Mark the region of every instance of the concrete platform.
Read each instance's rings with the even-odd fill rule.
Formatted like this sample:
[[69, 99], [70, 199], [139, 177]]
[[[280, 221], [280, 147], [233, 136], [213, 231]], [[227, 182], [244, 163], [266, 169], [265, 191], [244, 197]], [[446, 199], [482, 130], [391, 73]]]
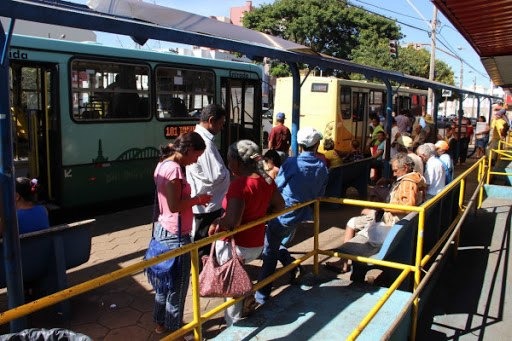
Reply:
[[512, 187], [491, 185], [486, 187], [488, 197], [484, 200], [482, 208], [474, 215], [470, 215], [463, 226], [457, 257], [449, 263], [438, 285], [429, 305], [429, 311], [422, 318], [421, 340], [512, 340], [512, 310], [510, 289], [512, 282], [510, 276], [512, 272], [512, 264], [510, 260], [510, 236], [512, 208]]
[[[345, 340], [372, 308], [383, 296], [387, 289], [375, 286], [355, 283], [345, 279], [339, 279], [315, 278], [311, 275], [302, 282], [311, 282], [300, 286], [292, 286], [283, 291], [273, 300], [258, 309], [256, 313], [232, 326], [213, 339], [223, 341], [244, 340]], [[412, 294], [398, 290], [381, 309], [369, 325], [358, 338], [358, 340], [379, 340], [386, 331], [392, 321], [391, 317], [401, 310]], [[401, 340], [407, 339], [410, 325], [410, 314], [403, 322], [392, 339]]]

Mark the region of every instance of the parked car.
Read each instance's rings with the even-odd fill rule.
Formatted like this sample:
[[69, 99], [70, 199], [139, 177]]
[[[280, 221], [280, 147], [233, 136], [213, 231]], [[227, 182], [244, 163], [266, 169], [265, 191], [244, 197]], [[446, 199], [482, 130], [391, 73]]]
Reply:
[[273, 117], [273, 109], [265, 109], [264, 107], [262, 114], [262, 118], [267, 119], [271, 119], [272, 121]]

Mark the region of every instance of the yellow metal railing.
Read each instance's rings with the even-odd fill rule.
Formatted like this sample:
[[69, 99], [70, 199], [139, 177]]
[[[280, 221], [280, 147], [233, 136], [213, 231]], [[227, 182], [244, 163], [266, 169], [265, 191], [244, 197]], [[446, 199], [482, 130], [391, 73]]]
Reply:
[[[508, 161], [512, 160], [512, 143], [507, 142], [502, 140], [500, 140], [498, 144], [498, 149], [490, 149], [488, 157], [488, 164], [492, 166], [492, 163], [502, 161], [500, 160]], [[503, 172], [493, 171], [491, 166], [487, 167], [486, 183], [489, 184], [491, 179], [491, 175], [501, 175], [508, 176], [512, 175], [512, 173], [508, 172]]]
[[[201, 314], [201, 310], [199, 293], [198, 266], [199, 262], [198, 249], [219, 239], [224, 238], [262, 223], [285, 213], [310, 205], [314, 203], [314, 236], [312, 250], [297, 259], [291, 264], [276, 271], [273, 275], [254, 285], [253, 292], [274, 281], [311, 257], [314, 262], [313, 272], [318, 275], [320, 255], [337, 257], [403, 270], [383, 296], [348, 337], [349, 341], [355, 339], [374, 317], [386, 301], [407, 277], [411, 272], [414, 277], [414, 291], [422, 284], [422, 269], [446, 242], [456, 226], [460, 225], [459, 219], [466, 208], [463, 205], [466, 178], [478, 169], [477, 177], [480, 182], [476, 190], [480, 190], [484, 176], [485, 158], [481, 158], [471, 167], [444, 188], [442, 192], [418, 207], [414, 206], [405, 206], [350, 199], [321, 198], [293, 206], [282, 211], [262, 218], [239, 227], [235, 231], [219, 233], [215, 235], [184, 246], [148, 260], [144, 260], [61, 291], [4, 312], [0, 313], [0, 325], [49, 306], [128, 276], [141, 272], [147, 267], [158, 263], [164, 260], [190, 252], [192, 264], [191, 275], [192, 290], [193, 320], [180, 329], [167, 336], [162, 340], [172, 340], [193, 330], [195, 340], [202, 340], [202, 323], [244, 298], [230, 299]], [[418, 223], [416, 253], [414, 264], [405, 264], [340, 253], [333, 251], [320, 249], [319, 241], [320, 225], [320, 202], [328, 202], [356, 206], [387, 209], [395, 209], [411, 212], [418, 212]], [[459, 204], [459, 213], [431, 250], [423, 255], [423, 237], [426, 212], [438, 201], [451, 192], [460, 183]], [[419, 305], [418, 296], [412, 302], [413, 312], [411, 338], [415, 339]]]
[[[382, 299], [372, 308], [363, 320], [349, 336], [347, 340], [353, 340], [357, 338], [370, 321], [374, 318], [385, 301], [399, 286], [411, 271], [414, 277], [413, 292], [420, 286], [422, 278], [422, 272], [424, 267], [444, 244], [446, 245], [448, 238], [459, 223], [463, 213], [466, 209], [463, 205], [466, 178], [477, 170], [477, 177], [479, 184], [476, 191], [479, 191], [483, 184], [483, 170], [485, 167], [485, 158], [483, 157], [472, 166], [460, 175], [449, 184], [437, 195], [418, 207], [387, 204], [348, 199], [339, 199], [329, 198], [320, 200], [329, 202], [366, 207], [396, 209], [409, 212], [418, 212], [418, 222], [415, 264], [413, 265], [399, 263], [379, 260], [350, 254], [346, 254], [323, 250], [317, 250], [321, 254], [332, 256], [403, 270], [399, 276], [384, 295]], [[425, 219], [426, 213], [433, 205], [451, 192], [451, 191], [460, 184], [459, 197], [459, 213], [431, 250], [430, 250], [423, 256], [423, 250]], [[416, 334], [419, 307], [419, 299], [417, 295], [412, 302], [412, 315], [411, 338], [414, 341]], [[458, 235], [456, 245], [458, 245]], [[403, 309], [409, 309], [409, 306]]]

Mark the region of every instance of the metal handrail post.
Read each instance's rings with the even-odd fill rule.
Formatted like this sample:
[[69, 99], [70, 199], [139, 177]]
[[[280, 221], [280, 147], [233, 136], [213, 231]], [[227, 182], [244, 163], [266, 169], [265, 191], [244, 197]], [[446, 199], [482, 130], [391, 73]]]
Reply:
[[319, 245], [320, 223], [320, 202], [321, 201], [317, 200], [314, 205], [314, 255], [313, 259], [314, 259], [313, 273], [316, 275], [320, 274], [319, 273]]
[[[480, 159], [478, 182], [481, 183], [485, 177], [486, 167], [489, 167], [487, 166], [485, 157], [484, 157]], [[478, 201], [477, 208], [481, 208], [482, 207], [483, 199], [484, 188], [482, 185], [479, 190], [479, 196]]]
[[192, 288], [193, 310], [193, 319], [192, 323], [197, 324], [194, 330], [194, 340], [202, 340], [202, 324], [200, 304], [199, 289], [199, 257], [198, 248], [194, 248], [190, 253], [191, 254], [192, 278]]
[[[421, 261], [423, 257], [423, 238], [424, 234], [425, 214], [425, 208], [419, 212], [418, 217], [418, 229], [416, 250], [416, 254], [414, 275], [414, 279], [413, 290], [415, 290], [419, 285], [421, 281]], [[411, 333], [413, 341], [415, 338], [417, 327], [417, 321], [419, 313], [419, 298], [416, 298], [413, 303], [412, 318]]]

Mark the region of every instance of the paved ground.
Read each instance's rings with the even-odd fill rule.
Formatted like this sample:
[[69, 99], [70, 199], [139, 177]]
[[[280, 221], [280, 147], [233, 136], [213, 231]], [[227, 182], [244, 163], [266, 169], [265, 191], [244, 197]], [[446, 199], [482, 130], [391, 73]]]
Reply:
[[[135, 340], [152, 340], [161, 337], [153, 334], [154, 326], [152, 320], [153, 294], [143, 273], [139, 273], [76, 297], [72, 299], [72, 320], [64, 321], [55, 313], [53, 308], [49, 308], [35, 314], [29, 318], [29, 327], [44, 328], [61, 327], [88, 335], [95, 340], [122, 340], [128, 338]], [[152, 212], [152, 206], [143, 207], [96, 217], [97, 221], [93, 229], [92, 249], [89, 262], [69, 271], [69, 284], [73, 285], [113, 271], [134, 263], [142, 258], [149, 242], [151, 230], [151, 226], [148, 222]], [[348, 207], [338, 210], [322, 209], [322, 239], [328, 248], [339, 246], [342, 240], [343, 232], [339, 225], [356, 212], [358, 208]], [[305, 224], [297, 235], [291, 251], [301, 253], [311, 248], [312, 242], [311, 224]], [[212, 336], [218, 333], [223, 326], [223, 320], [221, 316], [207, 324], [205, 336]], [[218, 299], [201, 299], [202, 310], [209, 309], [218, 302]], [[189, 293], [185, 321], [192, 320], [191, 298]], [[0, 292], [1, 311], [6, 309], [6, 296], [5, 289]], [[258, 261], [249, 269], [254, 279], [257, 273]], [[276, 284], [282, 289], [287, 285], [284, 280]], [[3, 325], [0, 332], [8, 333], [7, 326]], [[306, 272], [311, 270], [306, 266]]]
[[[29, 327], [46, 328], [61, 327], [85, 334], [96, 340], [156, 340], [162, 336], [153, 334], [154, 326], [152, 320], [153, 294], [144, 274], [140, 273], [76, 297], [71, 300], [73, 314], [70, 320], [64, 321], [50, 308], [36, 313], [29, 317]], [[89, 262], [70, 271], [69, 276], [70, 285], [76, 284], [134, 263], [141, 259], [149, 242], [151, 227], [149, 223], [153, 207], [143, 207], [96, 217], [97, 222], [93, 230], [92, 250]], [[322, 209], [321, 220], [321, 243], [325, 249], [335, 248], [341, 244], [344, 231], [344, 225], [348, 218], [360, 210], [354, 207], [344, 207], [336, 209]], [[291, 251], [299, 254], [311, 248], [312, 240], [311, 225], [306, 224], [298, 232]], [[223, 327], [223, 320], [220, 316], [205, 325], [205, 337], [209, 338], [219, 333]], [[209, 309], [219, 301], [215, 299], [201, 299], [202, 310]], [[3, 312], [6, 308], [6, 294], [5, 289], [0, 292], [0, 308]], [[185, 321], [190, 321], [192, 316], [191, 300], [189, 296]], [[284, 280], [275, 284], [280, 290], [285, 289], [288, 284]], [[258, 264], [250, 267], [250, 274], [255, 278]], [[0, 333], [8, 333], [7, 325], [1, 326]], [[306, 273], [311, 271], [311, 266], [306, 264]], [[349, 196], [356, 196], [356, 193], [349, 193]], [[464, 168], [457, 168], [459, 172]]]

